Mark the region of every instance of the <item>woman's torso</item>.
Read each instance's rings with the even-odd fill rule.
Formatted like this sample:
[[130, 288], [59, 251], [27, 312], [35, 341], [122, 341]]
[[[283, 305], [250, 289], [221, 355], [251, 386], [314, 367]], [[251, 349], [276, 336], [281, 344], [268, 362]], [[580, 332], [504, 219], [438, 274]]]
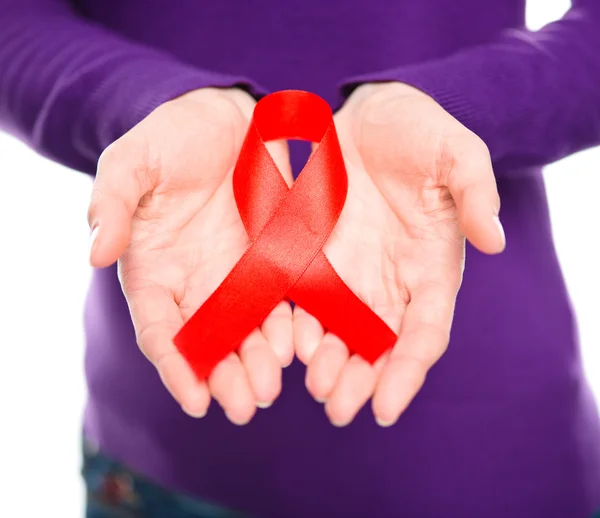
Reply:
[[[303, 367], [295, 363], [284, 372], [284, 391], [272, 408], [260, 412], [248, 427], [231, 426], [215, 404], [203, 420], [187, 418], [161, 385], [155, 371], [137, 350], [129, 316], [114, 269], [95, 272], [86, 310], [88, 349], [86, 361], [90, 398], [86, 414], [86, 433], [110, 454], [167, 486], [253, 512], [262, 517], [439, 517], [584, 518], [594, 505], [600, 505], [600, 433], [595, 408], [582, 378], [575, 324], [553, 246], [542, 179], [537, 170], [499, 182], [508, 248], [500, 257], [486, 257], [468, 248], [466, 274], [459, 297], [449, 350], [431, 372], [421, 393], [395, 427], [379, 429], [367, 407], [349, 427], [340, 430], [329, 425], [323, 410], [305, 391]], [[84, 14], [129, 38], [164, 49], [180, 59], [206, 69], [246, 76], [270, 90], [293, 88], [315, 91], [335, 106], [338, 102], [337, 84], [349, 76], [432, 59], [494, 38], [502, 29], [524, 26], [523, 1], [427, 0], [385, 1], [310, 0], [204, 1], [79, 0]]]

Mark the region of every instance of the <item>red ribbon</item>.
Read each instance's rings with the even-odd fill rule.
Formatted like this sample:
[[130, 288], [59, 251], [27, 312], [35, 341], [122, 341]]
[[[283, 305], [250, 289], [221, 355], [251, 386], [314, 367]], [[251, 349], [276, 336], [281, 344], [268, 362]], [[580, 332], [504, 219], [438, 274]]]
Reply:
[[[264, 97], [257, 104], [233, 174], [233, 189], [240, 215], [251, 242], [250, 246], [223, 282], [182, 328], [173, 341], [200, 379], [206, 378], [218, 363], [239, 347], [244, 338], [257, 328], [280, 301], [289, 298], [320, 320], [324, 327], [335, 334], [355, 353], [372, 363], [397, 340], [394, 332], [344, 284], [322, 251], [324, 245], [337, 222], [346, 199], [348, 179], [330, 108], [326, 101], [314, 94], [300, 91], [281, 91]], [[288, 187], [264, 143], [276, 139], [297, 139], [319, 143], [292, 187]]]

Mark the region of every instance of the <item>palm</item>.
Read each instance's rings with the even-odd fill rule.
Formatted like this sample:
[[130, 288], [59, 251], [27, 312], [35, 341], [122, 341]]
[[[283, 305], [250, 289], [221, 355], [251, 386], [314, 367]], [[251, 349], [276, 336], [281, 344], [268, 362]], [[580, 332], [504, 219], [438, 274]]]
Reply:
[[382, 120], [372, 120], [357, 115], [351, 103], [336, 115], [336, 122], [349, 178], [348, 197], [338, 223], [324, 250], [339, 275], [399, 336], [396, 346], [371, 366], [357, 356], [350, 357], [345, 345], [334, 335], [325, 333], [316, 319], [299, 309], [295, 317], [296, 346], [299, 357], [308, 364], [307, 386], [317, 400], [327, 401], [326, 410], [332, 422], [341, 425], [348, 423], [372, 395], [375, 415], [381, 423], [391, 424], [409, 403], [424, 381], [428, 369], [443, 353], [447, 345], [455, 299], [462, 277], [465, 237], [465, 221], [460, 222], [460, 211], [450, 191], [442, 162], [437, 159], [443, 146], [444, 113], [436, 132], [423, 125], [422, 120], [432, 121], [435, 130], [435, 113], [426, 113], [433, 107], [429, 101], [420, 105], [413, 98], [397, 111], [405, 116], [401, 123], [386, 116], [396, 106], [386, 106]]
[[[346, 164], [349, 177], [349, 191], [347, 201], [337, 226], [324, 250], [340, 275], [367, 304], [395, 331], [399, 331], [403, 313], [411, 297], [411, 293], [421, 284], [436, 279], [443, 283], [456, 282], [462, 263], [464, 239], [461, 235], [453, 201], [444, 196], [442, 187], [437, 187], [430, 206], [426, 208], [415, 199], [414, 187], [410, 181], [400, 182], [395, 190], [393, 205], [381, 193], [365, 166], [369, 159], [360, 160], [352, 139], [342, 139], [342, 146], [346, 151]], [[424, 189], [430, 178], [423, 177], [420, 189]], [[381, 154], [380, 150], [371, 149], [370, 152]], [[390, 167], [398, 168], [397, 160]]]
[[[246, 339], [236, 354], [232, 354], [216, 367], [207, 381], [198, 380], [171, 341], [176, 333], [224, 279], [248, 246], [248, 238], [235, 203], [232, 186], [233, 167], [248, 123], [247, 115], [231, 109], [228, 105], [206, 106], [193, 101], [169, 107], [152, 115], [125, 137], [127, 153], [144, 157], [145, 164], [132, 164], [133, 168], [144, 172], [138, 179], [142, 195], [132, 213], [130, 239], [119, 260], [119, 275], [131, 312], [140, 348], [156, 366], [165, 385], [188, 413], [199, 416], [205, 413], [212, 395], [219, 401], [233, 422], [244, 423], [254, 414], [256, 404], [268, 405], [280, 391], [281, 366], [291, 361], [291, 312], [288, 304], [281, 304], [267, 319], [264, 324]], [[211, 111], [218, 117], [216, 123], [206, 124]]]
[[[133, 218], [131, 243], [119, 261], [121, 279], [127, 291], [133, 292], [145, 286], [155, 286], [171, 291], [177, 302], [183, 321], [187, 320], [216, 288], [246, 249], [248, 240], [230, 191], [231, 173], [229, 170], [223, 177], [223, 181], [209, 192], [200, 182], [182, 188], [173, 177], [166, 179], [148, 199], [137, 208]], [[166, 194], [159, 194], [162, 189]]]

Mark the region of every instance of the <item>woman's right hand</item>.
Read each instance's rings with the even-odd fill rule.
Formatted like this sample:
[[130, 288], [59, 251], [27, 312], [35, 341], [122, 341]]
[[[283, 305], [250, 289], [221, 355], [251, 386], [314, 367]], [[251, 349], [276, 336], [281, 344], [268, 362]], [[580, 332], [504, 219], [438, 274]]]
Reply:
[[[107, 148], [100, 158], [89, 211], [89, 222], [92, 229], [91, 264], [95, 267], [106, 267], [118, 260], [119, 278], [130, 309], [140, 349], [155, 366], [165, 386], [188, 414], [201, 418], [206, 412], [213, 396], [233, 423], [245, 424], [252, 418], [257, 407], [268, 407], [281, 391], [281, 370], [293, 359], [292, 312], [288, 302], [281, 302], [258, 329], [247, 337], [237, 352], [231, 354], [215, 368], [207, 381], [199, 381], [172, 341], [179, 329], [218, 286], [250, 244], [233, 196], [232, 173], [255, 103], [254, 99], [242, 90], [205, 88], [194, 91], [162, 105], [126, 134]], [[269, 143], [269, 148], [288, 183], [292, 182], [287, 147], [283, 142]]]

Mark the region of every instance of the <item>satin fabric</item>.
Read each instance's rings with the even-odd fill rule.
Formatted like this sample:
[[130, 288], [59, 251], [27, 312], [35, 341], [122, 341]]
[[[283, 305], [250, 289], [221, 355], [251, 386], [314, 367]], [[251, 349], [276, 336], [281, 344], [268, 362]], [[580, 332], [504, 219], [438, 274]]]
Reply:
[[[280, 301], [287, 297], [317, 317], [325, 327], [343, 340], [351, 351], [372, 362], [395, 343], [396, 335], [340, 278], [322, 251], [343, 209], [348, 189], [348, 178], [330, 107], [327, 102], [315, 94], [291, 90], [272, 93], [258, 102], [233, 174], [234, 196], [251, 245], [223, 282], [182, 328], [173, 341], [200, 379], [206, 378], [217, 364], [240, 345], [243, 339], [264, 320]], [[264, 143], [276, 139], [303, 140], [319, 143], [292, 187], [288, 187]]]

